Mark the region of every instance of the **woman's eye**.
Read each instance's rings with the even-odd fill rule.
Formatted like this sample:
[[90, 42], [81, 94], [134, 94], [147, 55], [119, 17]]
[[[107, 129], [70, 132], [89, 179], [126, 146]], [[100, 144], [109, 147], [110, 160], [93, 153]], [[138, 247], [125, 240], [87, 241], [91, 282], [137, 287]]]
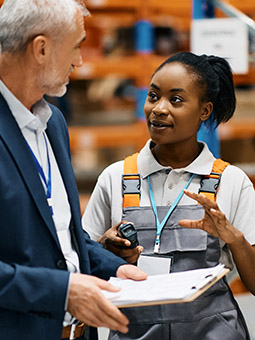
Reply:
[[175, 103], [179, 103], [182, 102], [181, 98], [176, 96], [175, 96], [171, 98], [171, 101]]
[[158, 97], [157, 96], [155, 92], [149, 92], [148, 95], [149, 99], [153, 100], [157, 100]]

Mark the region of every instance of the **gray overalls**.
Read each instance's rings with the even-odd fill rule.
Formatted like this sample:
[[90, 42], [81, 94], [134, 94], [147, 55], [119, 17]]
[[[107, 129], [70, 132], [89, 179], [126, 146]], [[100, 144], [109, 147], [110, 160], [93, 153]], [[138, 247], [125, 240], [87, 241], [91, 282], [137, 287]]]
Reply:
[[[121, 310], [130, 321], [128, 334], [111, 331], [109, 339], [172, 340], [235, 340], [250, 339], [244, 319], [228, 285], [224, 277], [193, 302], [142, 307], [125, 308]], [[162, 232], [160, 250], [158, 256], [171, 257], [171, 272], [176, 272], [214, 266], [218, 264], [221, 252], [219, 239], [201, 230], [181, 228], [177, 222], [182, 219], [201, 219], [204, 215], [204, 210], [200, 205], [180, 206], [176, 207], [166, 224]], [[154, 255], [154, 247], [156, 235], [155, 218], [151, 206], [147, 207], [128, 207], [123, 209], [123, 220], [132, 221], [137, 229], [139, 242], [144, 248], [143, 255]], [[169, 207], [157, 207], [160, 222], [164, 219]]]

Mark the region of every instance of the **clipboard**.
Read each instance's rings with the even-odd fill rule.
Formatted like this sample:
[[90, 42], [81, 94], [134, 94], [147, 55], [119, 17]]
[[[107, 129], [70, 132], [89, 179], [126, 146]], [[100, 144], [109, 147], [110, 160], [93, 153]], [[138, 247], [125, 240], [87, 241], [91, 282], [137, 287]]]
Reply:
[[112, 293], [114, 292], [103, 291], [104, 295], [109, 299], [119, 308], [124, 308], [144, 306], [150, 306], [164, 304], [169, 304], [184, 303], [193, 301], [206, 291], [229, 272], [229, 269], [225, 268], [223, 264], [220, 264], [214, 267], [199, 269], [161, 275], [149, 276], [147, 280], [141, 281], [125, 280], [116, 278], [112, 278], [108, 281], [113, 285], [121, 288], [120, 292]]

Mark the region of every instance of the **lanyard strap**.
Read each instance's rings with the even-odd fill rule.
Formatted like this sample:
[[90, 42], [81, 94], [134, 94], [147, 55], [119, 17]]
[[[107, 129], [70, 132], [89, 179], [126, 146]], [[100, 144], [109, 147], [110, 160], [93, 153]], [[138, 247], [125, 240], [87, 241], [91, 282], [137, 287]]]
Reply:
[[178, 204], [182, 197], [184, 193], [184, 190], [187, 189], [194, 176], [194, 174], [192, 174], [189, 180], [181, 191], [168, 211], [162, 222], [160, 223], [158, 216], [156, 204], [150, 181], [150, 177], [148, 175], [148, 181], [150, 198], [152, 207], [156, 220], [156, 225], [157, 229], [156, 238], [155, 242], [154, 253], [158, 253], [160, 246], [160, 239], [162, 231], [169, 217]]
[[46, 195], [48, 204], [51, 211], [52, 216], [53, 214], [53, 210], [51, 202], [51, 193], [52, 189], [51, 180], [51, 167], [49, 155], [48, 144], [44, 132], [43, 135], [45, 142], [47, 155], [48, 171], [48, 181], [46, 178], [43, 169], [40, 164], [37, 158], [31, 148], [29, 144], [28, 145], [34, 160], [37, 168], [38, 172], [42, 179], [45, 184], [46, 188]]

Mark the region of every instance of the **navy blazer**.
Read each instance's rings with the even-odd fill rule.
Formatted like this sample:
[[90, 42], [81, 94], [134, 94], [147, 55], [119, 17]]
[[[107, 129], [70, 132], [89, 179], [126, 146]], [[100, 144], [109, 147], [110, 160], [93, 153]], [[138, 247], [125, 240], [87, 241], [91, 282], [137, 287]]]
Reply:
[[[0, 339], [17, 340], [56, 340], [61, 339], [65, 300], [69, 277], [65, 261], [58, 239], [54, 224], [38, 172], [30, 151], [24, 138], [5, 100], [0, 93]], [[78, 193], [70, 158], [69, 137], [65, 120], [60, 111], [50, 104], [53, 113], [48, 123], [46, 132], [50, 142], [63, 179], [71, 208], [73, 226], [82, 273], [92, 274], [105, 279], [115, 275], [118, 267], [126, 262], [104, 249], [97, 243], [91, 240], [81, 227], [81, 219]]]

